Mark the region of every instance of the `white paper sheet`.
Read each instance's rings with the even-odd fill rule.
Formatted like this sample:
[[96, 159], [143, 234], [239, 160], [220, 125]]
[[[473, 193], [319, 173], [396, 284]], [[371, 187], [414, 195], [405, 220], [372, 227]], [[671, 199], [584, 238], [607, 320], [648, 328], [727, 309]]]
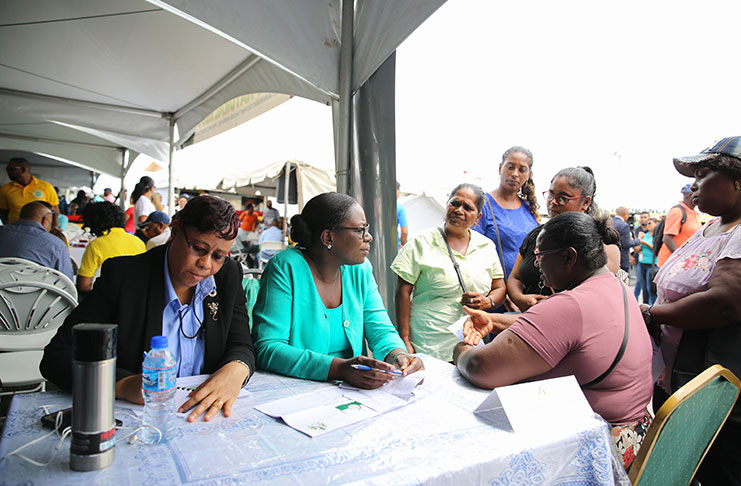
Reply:
[[420, 371], [403, 377], [397, 377], [385, 385], [375, 390], [363, 390], [347, 386], [327, 387], [311, 393], [292, 396], [258, 405], [254, 408], [274, 418], [281, 418], [287, 425], [311, 437], [315, 437], [406, 405], [410, 402], [414, 389], [424, 378], [424, 373]]
[[[464, 341], [464, 325], [465, 321], [470, 317], [464, 316], [457, 321], [450, 325], [447, 329], [452, 333], [462, 342]], [[486, 345], [482, 339], [475, 347], [480, 347]]]
[[499, 428], [510, 429], [503, 426], [508, 424], [515, 433], [525, 433], [568, 425], [571, 420], [581, 420], [594, 414], [574, 376], [556, 378], [495, 388], [479, 406], [474, 410], [474, 414], [484, 418]]

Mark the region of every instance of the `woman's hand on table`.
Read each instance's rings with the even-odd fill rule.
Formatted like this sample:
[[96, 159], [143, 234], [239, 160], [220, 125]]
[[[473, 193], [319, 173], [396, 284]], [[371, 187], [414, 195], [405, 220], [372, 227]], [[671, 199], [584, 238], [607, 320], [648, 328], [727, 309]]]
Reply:
[[[330, 368], [330, 378], [335, 377], [355, 387], [366, 389], [374, 389], [380, 387], [393, 379], [395, 375], [374, 370], [385, 370], [391, 372], [396, 370], [391, 364], [363, 356], [357, 356], [349, 359], [334, 358]], [[356, 369], [352, 365], [363, 365], [374, 369], [368, 370]]]
[[187, 421], [192, 422], [206, 412], [204, 420], [209, 421], [222, 409], [225, 417], [230, 416], [232, 407], [240, 392], [242, 384], [249, 374], [249, 367], [237, 361], [232, 361], [222, 366], [197, 388], [189, 394], [190, 398], [178, 408], [178, 412], [184, 412], [196, 406], [194, 410], [188, 416]]
[[420, 370], [424, 370], [424, 364], [421, 358], [414, 356], [410, 356], [409, 354], [403, 352], [397, 353], [394, 358], [394, 362], [403, 373], [405, 376]]
[[490, 299], [486, 296], [479, 293], [473, 292], [465, 292], [462, 296], [460, 303], [465, 307], [472, 309], [483, 310], [491, 309], [492, 305]]
[[135, 375], [131, 375], [120, 380], [115, 385], [115, 396], [116, 398], [125, 400], [135, 404], [144, 405], [144, 401], [142, 393], [142, 374]]

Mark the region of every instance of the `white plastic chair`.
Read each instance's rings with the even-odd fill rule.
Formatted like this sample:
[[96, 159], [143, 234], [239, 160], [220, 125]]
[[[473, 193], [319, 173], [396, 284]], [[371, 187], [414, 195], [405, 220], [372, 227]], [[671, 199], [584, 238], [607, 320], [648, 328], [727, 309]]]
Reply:
[[262, 269], [272, 256], [265, 259], [262, 252], [266, 250], [271, 251], [275, 250], [279, 251], [284, 250], [285, 246], [282, 242], [276, 241], [264, 241], [260, 246], [258, 254], [259, 256], [259, 267]]
[[3, 386], [23, 386], [35, 383], [40, 383], [35, 389], [16, 392], [2, 392], [0, 395], [36, 391], [43, 388], [44, 380], [38, 369], [45, 345], [49, 342], [66, 318], [77, 305], [77, 293], [74, 285], [69, 278], [56, 270], [34, 264], [15, 263], [0, 265], [0, 353], [0, 380]]

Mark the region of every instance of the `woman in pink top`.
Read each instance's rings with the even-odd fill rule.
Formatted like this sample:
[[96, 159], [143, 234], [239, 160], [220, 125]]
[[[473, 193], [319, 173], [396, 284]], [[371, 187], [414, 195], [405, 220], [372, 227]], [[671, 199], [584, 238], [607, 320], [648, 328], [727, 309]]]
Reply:
[[[741, 377], [741, 249], [741, 136], [724, 139], [695, 156], [674, 159], [674, 166], [681, 174], [696, 179], [691, 186], [692, 200], [701, 211], [717, 217], [695, 233], [666, 260], [655, 280], [658, 292], [657, 305], [642, 307], [644, 319], [660, 345], [666, 367], [659, 377], [660, 388], [654, 396], [654, 408], [663, 401], [661, 389], [668, 393], [674, 392], [709, 366], [718, 363]], [[703, 484], [741, 485], [741, 401], [737, 403], [694, 476]]]
[[[615, 232], [605, 218], [595, 218], [580, 212], [567, 212], [556, 216], [545, 224], [536, 241], [535, 257], [545, 285], [560, 291], [532, 307], [486, 346], [477, 349], [460, 342], [455, 348], [454, 359], [462, 375], [476, 386], [491, 388], [526, 381], [574, 375], [580, 384], [592, 409], [614, 426], [613, 438], [626, 468], [631, 464], [650, 422], [647, 408], [652, 392], [651, 362], [652, 354], [651, 342], [635, 298], [606, 267], [607, 261], [603, 243]], [[484, 312], [470, 311], [472, 318], [465, 325], [466, 342], [474, 344], [494, 329], [494, 324]], [[619, 358], [626, 331], [628, 339], [623, 354]]]

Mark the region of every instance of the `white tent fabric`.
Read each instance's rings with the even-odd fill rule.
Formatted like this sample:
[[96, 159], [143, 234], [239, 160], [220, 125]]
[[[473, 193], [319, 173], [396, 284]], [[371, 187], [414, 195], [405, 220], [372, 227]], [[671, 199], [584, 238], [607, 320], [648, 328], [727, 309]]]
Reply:
[[433, 227], [442, 225], [445, 219], [446, 201], [437, 198], [424, 193], [422, 194], [407, 194], [400, 197], [399, 202], [403, 204], [406, 210], [409, 233], [410, 238], [420, 232]]
[[[100, 137], [90, 135], [58, 123], [49, 122], [6, 110], [0, 110], [0, 119], [4, 121], [0, 129], [0, 150], [19, 153], [10, 156], [19, 156], [28, 157], [20, 152], [30, 152], [96, 172], [103, 172], [120, 177], [124, 151], [121, 145]], [[136, 157], [137, 153], [131, 152], [131, 158]]]
[[[182, 145], [202, 119], [223, 103], [239, 95], [260, 92], [286, 93], [326, 103], [338, 98], [340, 2], [277, 0], [150, 0], [6, 0], [0, 3], [0, 112], [20, 113], [38, 120], [59, 122], [161, 160], [168, 160], [171, 121], [176, 124], [175, 142]], [[407, 36], [446, 0], [357, 0], [352, 89], [359, 87]], [[95, 169], [117, 176], [121, 173], [103, 164]]]
[[335, 177], [333, 171], [327, 171], [299, 161], [277, 162], [268, 166], [248, 173], [229, 176], [221, 180], [215, 189], [232, 192], [244, 195], [256, 195], [258, 189], [262, 195], [274, 195], [278, 187], [279, 179], [284, 168], [290, 165], [296, 169], [298, 205], [299, 211], [303, 208], [305, 203], [318, 194], [335, 190]]

